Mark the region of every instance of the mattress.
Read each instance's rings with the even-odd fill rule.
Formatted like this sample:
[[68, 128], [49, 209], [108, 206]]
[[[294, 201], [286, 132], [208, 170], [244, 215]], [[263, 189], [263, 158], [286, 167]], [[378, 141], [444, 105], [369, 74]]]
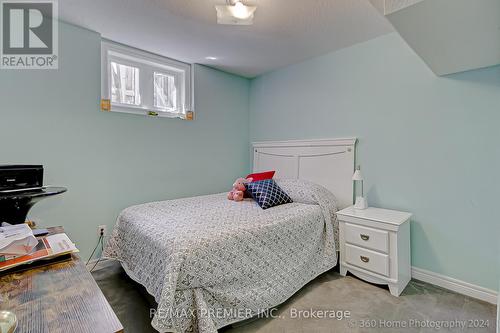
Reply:
[[121, 261], [126, 271], [132, 278], [145, 287], [158, 303], [152, 322], [153, 327], [161, 332], [192, 332], [211, 333], [228, 324], [247, 319], [283, 302], [316, 276], [334, 267], [337, 263], [335, 235], [337, 227], [335, 197], [327, 189], [309, 182], [294, 180], [282, 180], [277, 182], [295, 202], [263, 210], [251, 198], [240, 202], [228, 201], [225, 193], [149, 203], [126, 208], [119, 216], [111, 237], [105, 249], [104, 256]]

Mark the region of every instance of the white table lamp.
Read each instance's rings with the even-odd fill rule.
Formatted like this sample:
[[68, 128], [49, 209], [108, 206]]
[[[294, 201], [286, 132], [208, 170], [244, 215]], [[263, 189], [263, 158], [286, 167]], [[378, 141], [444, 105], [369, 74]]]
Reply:
[[363, 183], [364, 179], [361, 172], [360, 167], [358, 166], [352, 178], [353, 181], [360, 181], [361, 183], [361, 196], [356, 196], [356, 199], [354, 207], [356, 209], [366, 209], [368, 206], [366, 199], [365, 197], [364, 199], [364, 192]]

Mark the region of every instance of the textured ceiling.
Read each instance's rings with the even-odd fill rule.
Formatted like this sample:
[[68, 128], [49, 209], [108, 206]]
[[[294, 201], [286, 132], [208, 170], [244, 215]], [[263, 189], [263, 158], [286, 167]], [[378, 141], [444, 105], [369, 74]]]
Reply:
[[[214, 5], [224, 4], [226, 0], [65, 0], [59, 2], [60, 16], [62, 20], [99, 32], [106, 38], [152, 52], [187, 62], [203, 64], [247, 77], [254, 77], [266, 72], [319, 55], [365, 41], [393, 31], [386, 19], [375, 10], [367, 0], [243, 0], [245, 4], [258, 6], [253, 26], [239, 26], [217, 25]], [[217, 60], [207, 60], [206, 57], [217, 57]]]

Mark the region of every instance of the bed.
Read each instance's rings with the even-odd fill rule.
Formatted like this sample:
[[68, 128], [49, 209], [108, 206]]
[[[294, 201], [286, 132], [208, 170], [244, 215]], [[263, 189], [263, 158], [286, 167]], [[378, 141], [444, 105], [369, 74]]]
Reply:
[[[196, 197], [148, 203], [127, 208], [121, 213], [103, 256], [119, 260], [129, 276], [145, 287], [158, 304], [151, 324], [160, 332], [189, 332], [212, 333], [229, 324], [250, 318], [284, 302], [308, 282], [337, 265], [336, 244], [337, 225], [335, 212], [346, 205], [345, 200], [352, 202], [352, 183], [350, 179], [354, 168], [354, 141], [321, 140], [304, 142], [272, 143], [254, 144], [254, 172], [274, 168], [277, 172], [277, 184], [292, 197], [293, 203], [262, 210], [251, 198], [241, 202], [228, 201], [225, 193]], [[283, 160], [290, 156], [295, 157], [283, 164]], [[287, 174], [291, 170], [298, 173], [293, 175]], [[298, 164], [289, 168], [293, 161]], [[325, 181], [317, 180], [325, 176]], [[337, 190], [347, 185], [345, 190]]]

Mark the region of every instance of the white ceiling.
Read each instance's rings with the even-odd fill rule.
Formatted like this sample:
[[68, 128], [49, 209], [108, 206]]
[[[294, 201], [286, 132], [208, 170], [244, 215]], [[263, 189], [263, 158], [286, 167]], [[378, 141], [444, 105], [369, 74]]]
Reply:
[[404, 39], [437, 75], [445, 75], [500, 64], [500, 0], [483, 0], [479, 1], [461, 0], [422, 0], [418, 1], [412, 0], [414, 4], [401, 10], [395, 10], [386, 16]]
[[[309, 58], [353, 45], [393, 31], [392, 27], [384, 17], [375, 10], [367, 0], [242, 0], [246, 4], [258, 6], [253, 26], [239, 26], [217, 25], [214, 5], [225, 4], [225, 0], [65, 0], [59, 2], [60, 16], [62, 20], [99, 32], [106, 38], [165, 56], [191, 63], [200, 63], [226, 71], [248, 77], [254, 77], [266, 72]], [[206, 57], [217, 57], [217, 60], [207, 60]]]

